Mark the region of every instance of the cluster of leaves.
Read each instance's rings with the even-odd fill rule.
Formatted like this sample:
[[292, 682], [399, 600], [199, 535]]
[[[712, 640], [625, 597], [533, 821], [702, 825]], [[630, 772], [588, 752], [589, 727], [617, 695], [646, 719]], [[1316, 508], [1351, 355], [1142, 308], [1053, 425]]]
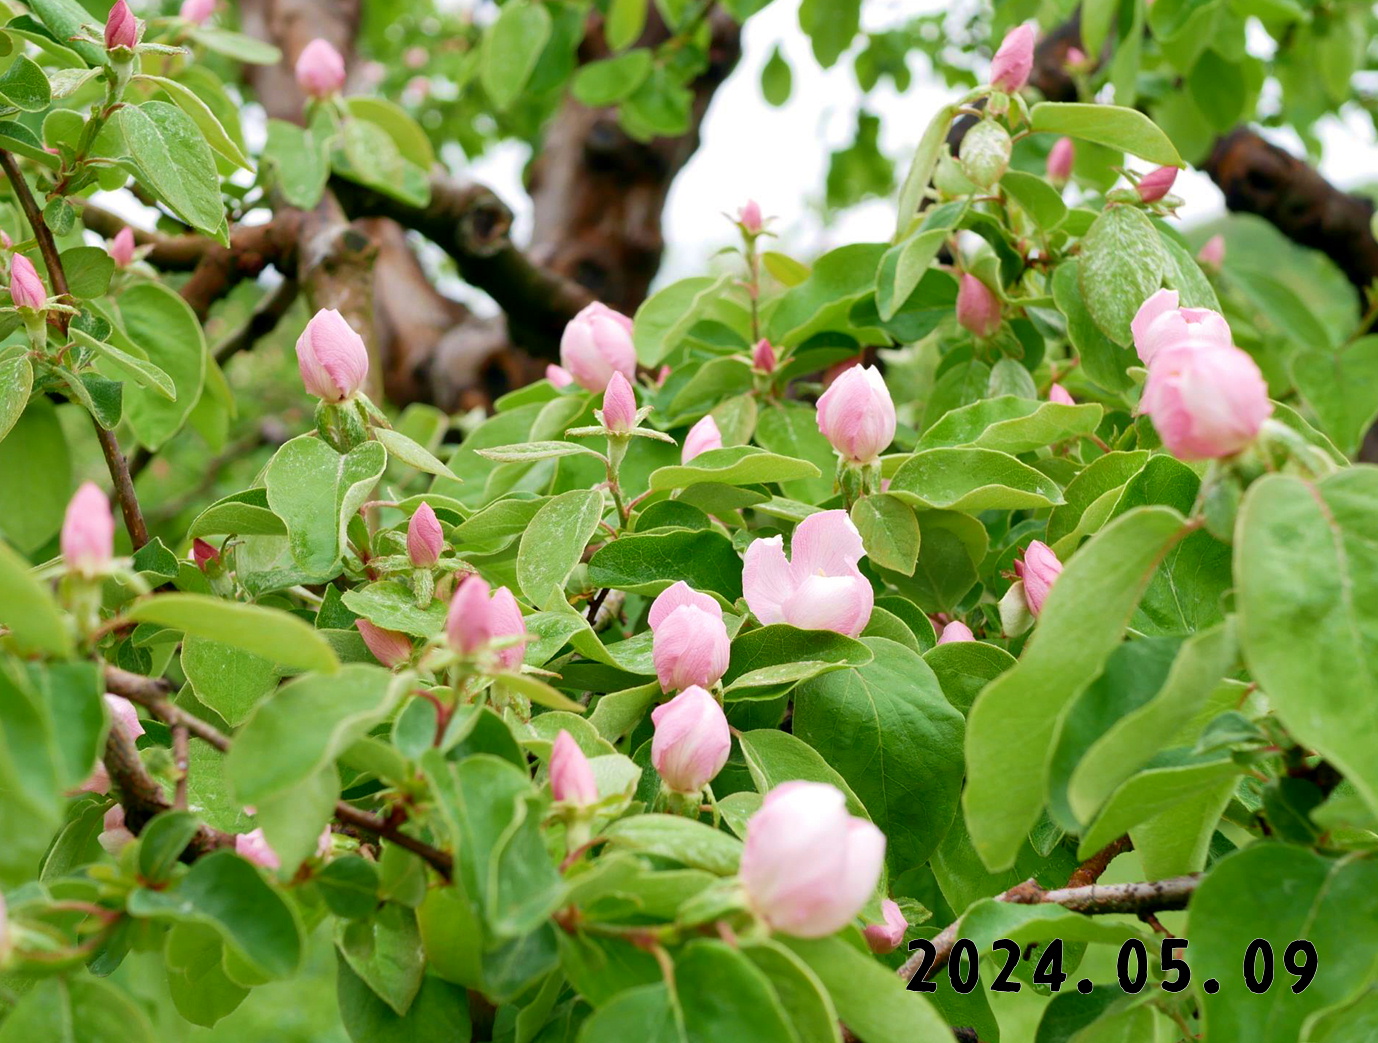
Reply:
[[[1045, 1005], [1040, 1039], [1149, 1038], [1200, 1015], [1213, 1042], [1353, 1037], [1372, 1015], [1373, 850], [1378, 832], [1378, 563], [1371, 534], [1378, 471], [1346, 462], [1371, 414], [1372, 395], [1344, 367], [1371, 374], [1375, 342], [1314, 311], [1276, 277], [1233, 263], [1225, 275], [1204, 273], [1162, 211], [1101, 194], [1126, 155], [1177, 165], [1172, 137], [1128, 107], [1013, 103], [1014, 164], [978, 188], [941, 146], [958, 107], [942, 110], [918, 147], [892, 242], [848, 244], [810, 262], [749, 246], [743, 270], [670, 284], [637, 311], [633, 336], [638, 359], [649, 425], [674, 439], [711, 414], [725, 445], [685, 461], [665, 440], [632, 439], [611, 492], [604, 458], [565, 432], [594, 424], [595, 396], [542, 382], [511, 393], [455, 448], [435, 411], [411, 410], [344, 452], [309, 431], [288, 439], [240, 489], [199, 508], [186, 530], [149, 542], [94, 589], [49, 561], [68, 491], [72, 410], [154, 451], [187, 428], [222, 432], [235, 405], [193, 313], [156, 272], [115, 267], [77, 231], [81, 195], [130, 180], [191, 228], [217, 239], [272, 186], [306, 206], [334, 174], [421, 204], [432, 145], [391, 103], [370, 97], [316, 105], [307, 128], [273, 122], [262, 155], [248, 156], [231, 94], [184, 52], [145, 51], [127, 83], [79, 32], [86, 15], [66, 0], [39, 0], [7, 23], [0, 147], [27, 160], [44, 209], [36, 227], [6, 218], [18, 250], [55, 238], [75, 318], [39, 348], [12, 324], [0, 353], [0, 482], [20, 495], [1, 522], [0, 873], [8, 908], [1, 1039], [156, 1039], [153, 1019], [127, 988], [128, 963], [153, 952], [177, 1017], [207, 1027], [302, 971], [314, 936], [334, 943], [340, 1022], [356, 1041], [469, 1039], [478, 1020], [495, 1040], [840, 1040], [840, 1022], [869, 1043], [941, 1037], [956, 1023], [998, 1039], [997, 1013], [982, 995], [908, 993], [893, 972], [905, 953], [870, 956], [855, 925], [824, 940], [769, 936], [742, 907], [733, 884], [749, 819], [767, 791], [788, 780], [827, 782], [888, 836], [885, 874], [861, 919], [878, 921], [882, 897], [901, 899], [915, 939], [957, 920], [984, 955], [1001, 936], [1034, 946], [1015, 973], [1030, 985], [1040, 946], [1057, 938], [1104, 983], [1105, 953], [1147, 925], [991, 900], [1020, 879], [1062, 887], [1079, 862], [1127, 832], [1147, 879], [1205, 871], [1188, 915], [1194, 981], [1222, 980], [1220, 993], [1060, 996]], [[1321, 479], [1270, 456], [1223, 476], [1170, 457], [1135, 408], [1141, 379], [1128, 324], [1143, 299], [1165, 285], [1187, 305], [1222, 310], [1270, 377], [1278, 421], [1332, 472]], [[680, 580], [720, 601], [732, 646], [721, 695], [735, 739], [710, 815], [660, 814], [649, 746], [660, 692], [645, 615], [652, 597]], [[743, 599], [742, 551], [821, 509], [847, 509], [863, 539], [876, 608], [858, 638], [755, 621]], [[375, 661], [354, 624], [363, 619], [428, 648], [444, 645], [445, 602], [401, 565], [408, 519], [425, 502], [445, 534], [439, 590], [467, 571], [515, 591], [526, 616], [525, 665], [461, 689], [424, 654], [390, 672]], [[168, 796], [185, 786], [186, 806], [157, 813], [115, 858], [98, 843], [113, 797], [73, 796], [106, 748], [105, 666], [172, 682], [172, 707], [229, 736], [228, 752], [193, 738], [183, 774], [168, 716], [146, 711], [139, 765]], [[843, 496], [811, 401], [825, 370], [883, 345], [904, 423], [880, 465], [886, 490]], [[553, 39], [549, 6], [513, 0], [470, 53], [489, 101], [525, 97]], [[575, 93], [649, 66], [619, 102], [630, 127], [668, 133], [667, 90], [687, 46], [679, 36], [652, 55], [626, 51], [578, 73]], [[600, 797], [594, 844], [570, 851], [546, 779], [551, 744], [565, 730], [592, 762]], [[1239, 985], [1238, 965], [1251, 939], [1316, 941], [1322, 972], [1306, 992], [1254, 996]], [[1035, 538], [1068, 563], [1031, 634], [1005, 635], [998, 610], [1020, 550]], [[954, 322], [958, 265], [997, 293], [1005, 320], [979, 339]], [[259, 61], [275, 57], [238, 34], [166, 22], [148, 37]], [[1077, 139], [1079, 186], [1062, 193], [1032, 172], [1054, 134]], [[261, 827], [282, 865], [271, 873], [200, 838]], [[978, 640], [938, 645], [934, 622], [965, 621]], [[339, 800], [384, 822], [362, 833], [337, 821]], [[668, 23], [701, 34], [700, 11], [661, 6]], [[646, 7], [618, 4], [623, 44]], [[185, 560], [196, 539], [215, 546], [212, 567]], [[775, 368], [752, 367], [752, 345], [773, 344]], [[228, 175], [246, 166], [264, 175], [249, 188]], [[1046, 401], [1056, 379], [1080, 404]]]

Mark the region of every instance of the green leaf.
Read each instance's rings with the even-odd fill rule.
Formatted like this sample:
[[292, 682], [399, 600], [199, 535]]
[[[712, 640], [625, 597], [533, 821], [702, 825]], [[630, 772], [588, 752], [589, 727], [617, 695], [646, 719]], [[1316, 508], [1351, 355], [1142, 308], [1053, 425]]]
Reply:
[[728, 834], [696, 821], [667, 814], [645, 814], [620, 819], [602, 831], [610, 846], [670, 859], [692, 868], [702, 869], [720, 876], [729, 876], [737, 871], [741, 853], [741, 843]]
[[779, 943], [770, 939], [742, 945], [741, 952], [765, 974], [791, 1022], [799, 1043], [840, 1043], [841, 1035], [837, 1012], [821, 981], [802, 959]]
[[257, 868], [229, 851], [219, 850], [198, 859], [175, 886], [159, 892], [140, 887], [127, 898], [128, 911], [135, 917], [208, 925], [216, 930], [229, 948], [255, 972], [271, 980], [293, 976], [300, 966], [303, 948], [301, 929], [289, 905], [266, 883]]
[[260, 488], [230, 495], [209, 506], [196, 517], [187, 533], [188, 538], [213, 535], [286, 535], [287, 529], [283, 522], [267, 508], [266, 492]]
[[753, 783], [762, 796], [780, 784], [793, 780], [821, 782], [834, 786], [846, 796], [849, 814], [870, 820], [870, 813], [843, 776], [826, 760], [822, 754], [796, 735], [773, 728], [764, 728], [740, 733], [736, 736]]
[[307, 573], [324, 581], [336, 575], [348, 541], [347, 530], [350, 521], [370, 495], [386, 466], [387, 455], [381, 442], [364, 442], [342, 456], [320, 438], [302, 434], [279, 447], [263, 474], [269, 507], [286, 525], [292, 560]]
[[99, 247], [80, 246], [64, 250], [60, 257], [70, 293], [75, 297], [86, 299], [101, 297], [107, 293], [114, 270], [114, 263], [107, 251]]
[[828, 330], [849, 331], [853, 329], [850, 319], [851, 308], [856, 302], [874, 291], [876, 272], [887, 246], [880, 243], [857, 243], [831, 250], [816, 260], [806, 280], [786, 292], [779, 300], [769, 320], [767, 335], [772, 343], [793, 348], [815, 334]]
[[496, 680], [508, 689], [523, 696], [532, 703], [549, 709], [580, 713], [586, 712], [586, 707], [572, 700], [534, 675], [511, 672], [500, 672], [494, 675]]
[[1167, 263], [1167, 257], [1158, 232], [1141, 210], [1128, 206], [1115, 206], [1102, 212], [1082, 239], [1082, 256], [1078, 266], [1079, 287], [1088, 312], [1099, 329], [1114, 342], [1126, 345], [1132, 343], [1131, 322], [1143, 302], [1161, 286]]
[[650, 491], [684, 488], [702, 481], [734, 486], [787, 481], [819, 477], [821, 473], [815, 465], [807, 461], [765, 451], [754, 446], [743, 445], [710, 450], [697, 456], [689, 463], [658, 468], [650, 475]]
[[919, 231], [885, 252], [881, 259], [877, 274], [877, 289], [876, 306], [882, 320], [889, 322], [914, 291], [952, 232], [949, 228], [936, 228], [925, 231]]
[[717, 1043], [729, 1039], [751, 1040], [755, 1043], [793, 1043], [797, 1040], [784, 1009], [765, 974], [737, 948], [716, 940], [698, 939], [685, 946], [675, 961], [675, 986], [681, 994], [695, 999], [683, 1007], [685, 1038], [690, 1043]]
[[1137, 451], [1108, 453], [1094, 460], [1069, 483], [1064, 490], [1065, 503], [1054, 508], [1049, 515], [1045, 539], [1050, 544], [1055, 544], [1076, 529], [1084, 513], [1102, 497], [1119, 489], [1142, 469], [1149, 457], [1146, 451]]
[[769, 105], [776, 108], [783, 106], [788, 100], [792, 91], [792, 71], [777, 45], [761, 71], [761, 85], [762, 95]]
[[[657, 365], [684, 340], [691, 328], [704, 317], [730, 283], [729, 276], [704, 276], [678, 280], [657, 291], [641, 304], [635, 313], [633, 339], [639, 364], [647, 366]], [[718, 400], [715, 396], [709, 405], [716, 405]], [[676, 411], [672, 403], [671, 413]]]
[[28, 7], [51, 32], [52, 36], [64, 46], [76, 52], [90, 65], [99, 66], [105, 65], [108, 59], [102, 47], [82, 38], [82, 27], [95, 21], [90, 13], [76, 0], [34, 0]]
[[610, 6], [604, 31], [608, 46], [615, 51], [619, 51], [627, 47], [641, 36], [646, 21], [648, 5], [647, 0], [613, 0]]
[[192, 90], [178, 81], [147, 74], [140, 74], [134, 78], [150, 83], [165, 91], [173, 101], [193, 122], [211, 148], [234, 165], [246, 170], [253, 170], [252, 165], [241, 149], [229, 135], [206, 103]]
[[460, 481], [443, 462], [423, 446], [395, 429], [375, 427], [373, 431], [374, 438], [384, 446], [390, 459], [394, 459], [425, 473]]
[[187, 635], [182, 644], [180, 664], [198, 699], [233, 727], [241, 725], [256, 705], [276, 688], [281, 674], [273, 661], [240, 648], [206, 637]]
[[[1215, 976], [1223, 985], [1217, 994], [1204, 996], [1204, 1029], [1211, 1039], [1249, 1040], [1253, 1043], [1283, 1043], [1306, 1037], [1302, 1030], [1312, 1015], [1354, 1000], [1371, 981], [1378, 963], [1378, 952], [1361, 941], [1378, 931], [1378, 864], [1370, 859], [1331, 859], [1303, 849], [1275, 843], [1250, 846], [1220, 862], [1199, 887], [1190, 904], [1191, 969], [1194, 980]], [[1270, 944], [1278, 978], [1266, 992], [1255, 995], [1240, 983], [1240, 966], [1248, 946], [1257, 938]], [[1320, 960], [1319, 971], [1304, 990], [1295, 994], [1282, 962], [1288, 947], [1296, 940], [1311, 941]]]
[[594, 108], [612, 105], [626, 98], [645, 82], [651, 71], [653, 60], [652, 52], [645, 48], [636, 48], [618, 56], [588, 63], [580, 68], [571, 84], [571, 92], [583, 104]]
[[330, 175], [331, 144], [337, 134], [334, 123], [324, 118], [316, 118], [307, 129], [282, 120], [269, 119], [267, 129], [267, 139], [262, 155], [262, 163], [274, 171], [277, 185], [288, 204], [304, 209], [311, 209], [319, 203]]
[[158, 1038], [144, 1010], [125, 993], [102, 980], [87, 975], [42, 979], [20, 998], [0, 1028], [0, 1043], [132, 1043], [153, 1043]]
[[42, 548], [60, 527], [72, 489], [72, 466], [69, 448], [54, 406], [43, 396], [32, 400], [14, 423], [9, 435], [0, 445], [0, 532], [21, 552], [32, 553]]
[[917, 449], [955, 446], [973, 446], [1016, 455], [1095, 432], [1103, 416], [1103, 407], [1092, 403], [1077, 405], [1033, 400], [1021, 397], [1006, 395], [981, 401], [950, 411], [920, 438]]
[[314, 628], [290, 613], [276, 608], [235, 602], [198, 594], [164, 593], [136, 602], [125, 611], [125, 619], [135, 622], [156, 623], [191, 635], [210, 638], [259, 655], [284, 667], [308, 670], [334, 671], [340, 666], [331, 647]]
[[609, 1001], [595, 1010], [584, 1022], [579, 1031], [578, 1043], [618, 1043], [630, 1039], [652, 1043], [684, 1043], [684, 1036], [679, 1025], [678, 1004], [663, 982], [638, 986], [619, 992]]
[[871, 662], [872, 652], [865, 644], [831, 631], [814, 631], [800, 630], [786, 624], [774, 624], [748, 630], [733, 641], [730, 660], [724, 681], [733, 698], [743, 698], [752, 686], [770, 686], [797, 681], [834, 669], [851, 665], [859, 666]]
[[281, 51], [271, 44], [251, 36], [221, 28], [200, 26], [190, 31], [190, 37], [210, 50], [245, 63], [261, 65], [277, 65], [282, 59]]
[[337, 945], [341, 955], [356, 975], [399, 1016], [405, 1016], [422, 987], [426, 966], [415, 911], [395, 903], [384, 903], [371, 918], [341, 924], [337, 936]]
[[938, 679], [944, 694], [951, 704], [964, 714], [968, 712], [976, 697], [984, 687], [1015, 664], [1016, 660], [1003, 648], [981, 641], [953, 642], [936, 646], [924, 653], [924, 658]]
[[1181, 167], [1183, 162], [1168, 136], [1140, 111], [1131, 108], [1093, 103], [1043, 102], [1034, 105], [1030, 111], [1031, 128], [1033, 132], [1065, 135], [1126, 152], [1158, 165]]
[[199, 824], [195, 816], [186, 811], [168, 810], [154, 816], [144, 828], [139, 837], [139, 873], [142, 878], [153, 884], [163, 883], [169, 878], [181, 854], [198, 830]]
[[962, 744], [964, 728], [963, 716], [948, 703], [933, 672], [916, 652], [886, 639], [870, 638], [862, 642], [872, 649], [876, 659], [867, 665], [821, 676], [798, 687], [794, 699], [793, 733], [815, 748], [849, 783], [888, 839], [887, 860], [894, 874], [925, 862], [940, 842], [957, 809], [963, 774]]
[[399, 695], [393, 676], [379, 666], [350, 663], [328, 676], [310, 675], [285, 684], [271, 699], [259, 705], [237, 736], [225, 762], [225, 773], [242, 804], [255, 804], [309, 780], [390, 713]]
[[696, 590], [717, 593], [729, 604], [741, 596], [741, 560], [729, 540], [718, 531], [671, 530], [666, 532], [624, 535], [605, 544], [588, 563], [589, 582], [594, 585], [650, 595], [657, 594], [677, 581], [683, 580]]
[[1111, 392], [1123, 392], [1133, 385], [1126, 372], [1128, 367], [1140, 364], [1137, 354], [1132, 348], [1122, 347], [1101, 332], [1086, 305], [1079, 280], [1080, 262], [1072, 258], [1059, 265], [1054, 275], [1052, 286], [1054, 301], [1067, 320], [1067, 334], [1080, 359], [1083, 370], [1089, 379]]
[[860, 0], [804, 0], [800, 8], [798, 17], [800, 27], [810, 40], [815, 57], [824, 69], [831, 67], [851, 44], [860, 27]]
[[882, 964], [842, 937], [812, 939], [780, 938], [784, 945], [802, 958], [827, 989], [842, 1022], [867, 1043], [913, 1043], [917, 1040], [945, 1040], [952, 1033], [947, 1023], [921, 994], [909, 991], [891, 968]]
[[903, 463], [892, 479], [888, 492], [911, 505], [972, 513], [992, 509], [1005, 510], [1053, 506], [1062, 502], [1061, 490], [1051, 479], [1008, 454], [989, 449], [944, 447], [918, 451]]
[[179, 108], [166, 102], [151, 101], [138, 105], [126, 105], [119, 109], [115, 117], [141, 181], [161, 200], [199, 231], [218, 239], [225, 224], [225, 213], [213, 154], [196, 122]]
[[557, 601], [564, 601], [564, 584], [581, 559], [589, 540], [597, 530], [604, 508], [603, 494], [599, 490], [575, 489], [551, 498], [538, 510], [522, 537], [517, 554], [517, 583], [525, 597], [539, 608], [548, 609]]
[[26, 356], [20, 355], [0, 362], [0, 440], [1, 442], [17, 422], [27, 406], [33, 382], [33, 372], [31, 364]]
[[[1372, 539], [1372, 520], [1378, 507], [1378, 468], [1362, 465], [1341, 471], [1314, 485], [1294, 476], [1268, 475], [1251, 485], [1238, 512], [1234, 569], [1241, 649], [1253, 678], [1265, 690], [1278, 717], [1294, 738], [1330, 760], [1359, 791], [1371, 809], [1378, 809], [1378, 761], [1371, 754], [1378, 740], [1378, 547]], [[1302, 625], [1309, 638], [1297, 640]]]
[[51, 89], [48, 79], [39, 65], [22, 54], [17, 56], [0, 77], [0, 96], [13, 105], [26, 112], [40, 112], [46, 109], [51, 101]]
[[1193, 66], [1187, 80], [1187, 89], [1193, 103], [1217, 133], [1224, 133], [1232, 129], [1244, 116], [1249, 93], [1245, 70], [1242, 62], [1223, 57], [1214, 50], [1208, 48]]
[[1304, 349], [1291, 357], [1291, 372], [1294, 384], [1315, 414], [1321, 427], [1345, 454], [1352, 455], [1357, 451], [1365, 434], [1378, 416], [1378, 336], [1367, 336], [1351, 342], [1334, 353]]
[[149, 389], [170, 402], [176, 402], [176, 388], [168, 374], [152, 363], [123, 351], [110, 344], [97, 340], [74, 325], [69, 332], [75, 342], [91, 351], [103, 360], [105, 369], [110, 375], [131, 381], [141, 387]]
[[908, 575], [913, 575], [920, 549], [920, 526], [912, 508], [898, 497], [882, 493], [861, 497], [851, 508], [850, 517], [860, 533], [868, 559], [880, 566]]
[[503, 463], [522, 463], [573, 455], [587, 455], [602, 459], [606, 459], [602, 454], [588, 446], [573, 442], [563, 441], [534, 441], [493, 447], [476, 450], [477, 454], [485, 459]]
[[45, 653], [58, 658], [71, 657], [73, 649], [72, 636], [64, 618], [47, 587], [32, 577], [27, 563], [7, 544], [0, 542], [0, 621], [10, 630], [5, 642], [22, 654]]
[[537, 62], [551, 34], [552, 19], [544, 4], [520, 0], [510, 0], [502, 8], [497, 21], [485, 32], [480, 48], [479, 77], [484, 89], [499, 111], [507, 110], [517, 98], [535, 70]]
[[754, 438], [761, 446], [775, 453], [809, 461], [821, 471], [819, 477], [795, 480], [781, 485], [787, 496], [811, 504], [825, 501], [833, 492], [837, 456], [831, 445], [818, 428], [816, 410], [798, 400], [772, 403], [760, 411]]
[[900, 190], [897, 209], [896, 240], [906, 231], [932, 181], [933, 173], [946, 142], [949, 129], [957, 111], [957, 105], [947, 105], [936, 111], [927, 126], [915, 152]]
[[379, 126], [391, 137], [401, 156], [425, 173], [436, 163], [434, 148], [424, 129], [401, 107], [388, 99], [363, 95], [352, 95], [345, 100], [351, 116]]
[[1044, 761], [1056, 735], [1059, 714], [1098, 674], [1122, 638], [1125, 627], [1162, 556], [1183, 534], [1183, 516], [1167, 507], [1143, 507], [1121, 516], [1074, 554], [1054, 584], [1020, 662], [989, 685], [977, 699], [969, 714], [966, 747], [968, 781], [963, 801], [971, 838], [983, 862], [993, 871], [1011, 867], [1028, 831], [1034, 826], [1044, 805]]
[[168, 976], [169, 991], [174, 1005], [181, 1016], [194, 1024], [209, 1028], [238, 1008], [250, 991], [234, 982], [223, 969], [224, 947], [218, 933], [212, 929], [195, 923], [176, 923], [168, 932], [163, 954]]
[[1003, 176], [1000, 183], [1004, 189], [1033, 220], [1036, 225], [1045, 232], [1057, 228], [1066, 217], [1068, 211], [1060, 193], [1041, 177], [1018, 170], [1008, 170]]

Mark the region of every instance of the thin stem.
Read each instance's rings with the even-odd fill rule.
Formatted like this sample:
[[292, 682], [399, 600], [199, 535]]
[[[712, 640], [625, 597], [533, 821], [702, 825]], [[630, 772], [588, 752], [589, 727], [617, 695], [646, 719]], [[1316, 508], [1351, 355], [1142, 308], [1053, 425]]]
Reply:
[[174, 807], [185, 811], [188, 806], [189, 746], [189, 731], [184, 725], [174, 725], [171, 730], [172, 734], [174, 762], [176, 773], [176, 781], [174, 799]]
[[149, 542], [149, 536], [138, 500], [128, 462], [119, 445], [115, 433], [100, 426], [93, 415], [92, 420], [110, 474], [114, 484], [115, 493], [133, 549], [137, 551]]

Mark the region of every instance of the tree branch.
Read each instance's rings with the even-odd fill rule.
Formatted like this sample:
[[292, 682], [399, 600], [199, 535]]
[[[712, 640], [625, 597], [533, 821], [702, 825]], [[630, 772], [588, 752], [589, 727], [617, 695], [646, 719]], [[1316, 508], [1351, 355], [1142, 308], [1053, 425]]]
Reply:
[[[107, 690], [146, 708], [175, 729], [180, 728], [224, 753], [230, 749], [231, 739], [211, 724], [173, 704], [168, 697], [172, 688], [165, 680], [140, 675], [106, 663], [105, 682]], [[387, 840], [418, 855], [448, 880], [453, 877], [453, 859], [450, 854], [402, 832], [398, 826], [377, 815], [339, 800], [333, 812], [339, 822]], [[148, 808], [160, 802], [160, 808], [168, 806], [157, 783], [144, 772], [134, 751], [137, 772], [130, 775], [131, 782], [136, 788], [136, 818], [139, 828], [130, 827], [136, 834], [152, 813], [137, 819]], [[106, 764], [113, 780], [119, 781], [108, 750]], [[128, 764], [122, 764], [121, 770], [127, 770]], [[126, 804], [127, 823], [130, 809]], [[122, 783], [121, 794], [127, 792]]]
[[1124, 835], [1109, 844], [1081, 865], [1070, 877], [1067, 884], [1068, 889], [1088, 886], [1096, 883], [1106, 870], [1113, 859], [1120, 854], [1132, 849], [1133, 845], [1128, 835]]
[[[1184, 909], [1202, 878], [1202, 874], [1191, 874], [1162, 880], [1111, 885], [1095, 885], [1046, 890], [1031, 878], [995, 897], [996, 901], [1018, 904], [1057, 904], [1071, 911], [1091, 915], [1118, 913], [1140, 913]], [[960, 918], [931, 940], [937, 954], [929, 969], [930, 978], [947, 962], [960, 935]], [[907, 983], [915, 977], [924, 961], [924, 953], [918, 951], [897, 970], [898, 976]]]

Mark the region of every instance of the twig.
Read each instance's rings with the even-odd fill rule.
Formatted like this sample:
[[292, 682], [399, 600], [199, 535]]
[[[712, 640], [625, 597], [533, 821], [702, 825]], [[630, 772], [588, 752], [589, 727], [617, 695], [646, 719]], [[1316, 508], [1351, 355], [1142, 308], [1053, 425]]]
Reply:
[[[1137, 913], [1184, 909], [1202, 878], [1202, 874], [1190, 874], [1156, 881], [1077, 887], [1045, 890], [1031, 878], [997, 896], [995, 900], [1018, 904], [1057, 904], [1069, 910], [1090, 915], [1117, 913]], [[960, 934], [961, 918], [931, 939], [936, 955], [929, 967], [929, 978], [945, 965]], [[916, 952], [898, 970], [898, 976], [908, 984], [917, 974], [925, 959], [924, 952]]]
[[1133, 845], [1128, 835], [1124, 835], [1112, 842], [1081, 865], [1069, 878], [1067, 888], [1074, 888], [1088, 886], [1096, 883], [1114, 858], [1120, 854], [1132, 849]]
[[133, 549], [137, 551], [149, 542], [149, 536], [137, 497], [129, 464], [120, 447], [114, 433], [100, 426], [93, 415], [92, 419], [108, 470], [113, 480], [115, 493]]
[[[108, 691], [145, 707], [174, 728], [180, 728], [224, 753], [231, 748], [231, 739], [209, 723], [171, 703], [167, 697], [172, 687], [161, 679], [151, 678], [105, 664], [105, 684]], [[453, 874], [453, 859], [451, 855], [401, 831], [400, 823], [394, 824], [377, 815], [339, 800], [335, 805], [334, 814], [340, 822], [389, 841], [418, 855], [448, 880]], [[152, 778], [147, 781], [157, 792], [157, 800], [163, 800], [161, 792]], [[112, 778], [118, 777], [107, 759], [107, 766]]]
[[189, 746], [189, 731], [184, 725], [173, 725], [171, 729], [173, 745], [174, 766], [177, 773], [174, 800], [174, 807], [184, 810], [188, 807]]

